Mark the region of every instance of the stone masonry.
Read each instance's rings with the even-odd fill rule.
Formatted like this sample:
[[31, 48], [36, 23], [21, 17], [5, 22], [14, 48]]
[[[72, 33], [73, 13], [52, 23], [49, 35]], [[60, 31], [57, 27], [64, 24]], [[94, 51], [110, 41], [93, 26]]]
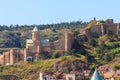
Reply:
[[71, 47], [73, 43], [74, 37], [73, 39], [73, 34], [71, 33], [65, 32], [65, 34], [60, 37], [59, 40], [56, 41], [51, 43], [50, 42], [48, 38], [44, 38], [40, 36], [40, 33], [38, 29], [36, 28], [38, 27], [35, 27], [32, 32], [32, 39], [27, 39], [26, 42], [26, 48], [24, 49], [18, 49], [18, 48], [16, 49], [12, 48], [6, 52], [5, 52], [1, 55], [0, 56], [0, 65], [7, 65], [16, 63], [20, 61], [26, 61], [27, 57], [31, 56], [35, 59], [40, 59], [40, 54], [41, 52], [45, 52], [52, 53], [53, 51], [60, 50], [67, 52], [69, 52], [71, 49]]

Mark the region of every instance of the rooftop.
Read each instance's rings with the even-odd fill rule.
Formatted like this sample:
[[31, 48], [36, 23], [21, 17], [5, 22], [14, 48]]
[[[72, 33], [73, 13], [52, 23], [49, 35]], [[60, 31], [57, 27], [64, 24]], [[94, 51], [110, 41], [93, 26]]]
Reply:
[[35, 26], [33, 30], [34, 31], [39, 31], [37, 27]]
[[102, 80], [102, 79], [97, 69], [96, 69], [91, 79], [92, 80]]

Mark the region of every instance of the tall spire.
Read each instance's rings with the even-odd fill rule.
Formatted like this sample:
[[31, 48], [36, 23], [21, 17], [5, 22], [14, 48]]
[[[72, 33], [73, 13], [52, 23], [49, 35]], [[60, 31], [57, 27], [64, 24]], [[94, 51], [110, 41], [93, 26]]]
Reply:
[[38, 28], [35, 26], [33, 30], [34, 31], [38, 31]]
[[92, 80], [102, 80], [102, 79], [97, 69], [95, 69], [95, 71], [91, 79]]

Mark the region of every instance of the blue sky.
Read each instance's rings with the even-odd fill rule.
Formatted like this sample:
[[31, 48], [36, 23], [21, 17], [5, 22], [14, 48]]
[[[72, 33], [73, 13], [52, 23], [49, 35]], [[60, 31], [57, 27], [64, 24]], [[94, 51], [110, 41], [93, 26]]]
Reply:
[[97, 17], [95, 18], [102, 20], [109, 18], [113, 18], [115, 21], [116, 22], [120, 22], [120, 0], [0, 0], [0, 25], [21, 24], [19, 25], [29, 24], [27, 25], [36, 24], [48, 24], [64, 22], [68, 22], [80, 20], [85, 21], [90, 21], [93, 17]]

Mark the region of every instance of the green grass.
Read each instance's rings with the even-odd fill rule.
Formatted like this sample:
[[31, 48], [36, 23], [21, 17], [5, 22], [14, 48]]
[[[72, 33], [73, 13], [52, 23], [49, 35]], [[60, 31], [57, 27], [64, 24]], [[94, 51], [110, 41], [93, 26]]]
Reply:
[[37, 80], [38, 80], [39, 76], [39, 72], [53, 71], [53, 65], [58, 62], [60, 62], [61, 65], [63, 65], [67, 63], [68, 62], [70, 62], [76, 60], [80, 60], [86, 62], [88, 61], [86, 61], [84, 56], [79, 57], [71, 56], [64, 56], [59, 58], [53, 59], [42, 60], [34, 61], [34, 63], [20, 62], [13, 65], [3, 66], [4, 67], [2, 72], [0, 73], [3, 75], [15, 75], [19, 77], [20, 79], [21, 80], [34, 80], [32, 79]]
[[120, 80], [120, 78], [116, 78], [115, 80]]

